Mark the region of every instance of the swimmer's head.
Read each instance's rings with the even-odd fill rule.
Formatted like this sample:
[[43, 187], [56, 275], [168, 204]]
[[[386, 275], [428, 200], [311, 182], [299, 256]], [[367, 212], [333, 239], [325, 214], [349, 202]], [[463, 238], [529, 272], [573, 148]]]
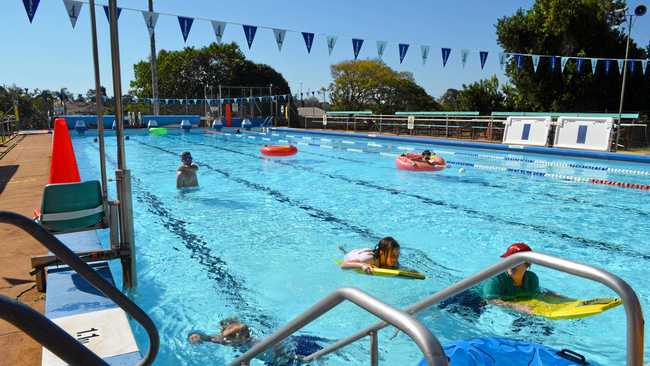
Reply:
[[188, 151], [184, 151], [186, 152], [181, 153], [180, 158], [181, 156], [181, 161], [185, 163], [191, 163], [193, 159], [190, 152]]
[[386, 268], [395, 268], [399, 266], [400, 245], [394, 238], [390, 237], [385, 237], [379, 241], [374, 251], [374, 255], [379, 267]]
[[228, 344], [239, 344], [244, 343], [250, 340], [251, 336], [250, 331], [247, 325], [243, 324], [239, 319], [235, 318], [228, 318], [221, 321], [220, 325], [222, 329], [218, 337], [219, 343]]

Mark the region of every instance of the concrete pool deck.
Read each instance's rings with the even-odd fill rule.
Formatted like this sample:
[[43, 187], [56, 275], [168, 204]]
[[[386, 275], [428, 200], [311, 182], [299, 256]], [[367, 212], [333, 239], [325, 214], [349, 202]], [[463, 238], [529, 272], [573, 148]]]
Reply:
[[[43, 188], [47, 182], [49, 174], [51, 134], [33, 134], [19, 137], [17, 145], [0, 160], [0, 210], [13, 211], [29, 217], [33, 216], [33, 208], [40, 207]], [[30, 261], [31, 256], [45, 254], [48, 250], [20, 229], [6, 225], [0, 225], [0, 237], [13, 239], [3, 242], [3, 250], [0, 257], [0, 294], [15, 298], [42, 313], [44, 312], [44, 295], [35, 290], [33, 278], [28, 274], [31, 270]], [[0, 349], [4, 350], [0, 361], [0, 365], [12, 365], [35, 366], [41, 364], [42, 347], [27, 335], [7, 322], [0, 320]]]

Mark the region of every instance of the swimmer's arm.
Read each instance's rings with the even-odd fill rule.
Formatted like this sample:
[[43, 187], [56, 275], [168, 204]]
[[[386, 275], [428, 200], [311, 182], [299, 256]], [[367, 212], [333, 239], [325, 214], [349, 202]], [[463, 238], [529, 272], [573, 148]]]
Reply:
[[509, 308], [518, 312], [529, 314], [533, 314], [532, 309], [531, 307], [527, 305], [508, 302], [498, 299], [493, 299], [491, 300], [487, 300], [487, 303], [493, 305]]
[[373, 269], [373, 265], [364, 262], [352, 261], [343, 261], [340, 266], [343, 269], [360, 269], [367, 273], [372, 273]]

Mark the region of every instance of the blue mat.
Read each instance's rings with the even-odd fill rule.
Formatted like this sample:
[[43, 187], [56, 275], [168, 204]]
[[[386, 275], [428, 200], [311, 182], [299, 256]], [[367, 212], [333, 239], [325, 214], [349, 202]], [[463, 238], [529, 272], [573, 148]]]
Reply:
[[[444, 348], [444, 352], [449, 358], [449, 366], [497, 366], [501, 365], [516, 366], [570, 366], [585, 365], [598, 366], [591, 362], [587, 363], [582, 361], [579, 355], [568, 355], [540, 344], [526, 342], [503, 338], [489, 337], [491, 338], [476, 338], [454, 342]], [[428, 366], [424, 358], [417, 366]]]

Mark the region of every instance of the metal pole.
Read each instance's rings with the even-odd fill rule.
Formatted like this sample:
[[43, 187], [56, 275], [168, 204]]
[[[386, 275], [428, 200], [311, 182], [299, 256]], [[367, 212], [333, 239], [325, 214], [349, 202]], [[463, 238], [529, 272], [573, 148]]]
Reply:
[[222, 92], [221, 85], [220, 83], [218, 87], [219, 95], [219, 100], [220, 98], [219, 107], [219, 118], [222, 119], [222, 102], [223, 104], [222, 96]]
[[125, 288], [131, 288], [136, 286], [135, 257], [135, 245], [133, 235], [133, 222], [130, 183], [130, 176], [129, 172], [126, 168], [125, 153], [123, 129], [124, 129], [123, 110], [121, 96], [121, 75], [119, 45], [119, 38], [117, 16], [117, 0], [109, 0], [109, 13], [111, 48], [113, 85], [115, 101], [115, 115], [118, 167], [116, 171], [117, 195], [118, 195], [120, 220], [120, 246], [124, 249], [130, 250], [131, 253], [130, 258], [123, 258], [123, 269], [125, 273], [123, 283]]
[[633, 16], [631, 14], [629, 23], [624, 62], [623, 69], [623, 74], [621, 92], [619, 107], [618, 119], [617, 124], [616, 143], [614, 149], [617, 150], [619, 145], [619, 139], [621, 131], [622, 113], [623, 106], [624, 100], [625, 89], [627, 69], [628, 65], [627, 66], [628, 60], [630, 39], [633, 20]]
[[368, 333], [368, 334], [370, 338], [370, 352], [371, 366], [378, 366], [378, 336], [377, 331], [372, 331]]
[[[150, 35], [150, 62], [152, 78], [152, 88], [153, 108], [153, 112], [154, 116], [158, 116], [160, 111], [160, 107], [158, 97], [158, 88], [157, 65], [157, 57], [155, 41], [155, 32], [152, 27]], [[153, 12], [153, 0], [148, 0], [148, 8], [149, 12]]]
[[633, 15], [630, 15], [629, 22], [627, 39], [626, 44], [626, 48], [623, 68], [623, 72], [621, 92], [617, 125], [616, 139], [615, 142], [614, 151], [618, 150], [620, 134], [621, 134], [621, 124], [622, 112], [624, 100], [625, 89], [627, 69], [627, 61], [629, 52], [629, 48], [631, 32], [633, 23]]
[[102, 101], [99, 63], [98, 58], [97, 36], [96, 27], [95, 4], [94, 0], [89, 0], [89, 7], [91, 22], [92, 46], [94, 69], [95, 84], [96, 90], [95, 101], [96, 105], [97, 125], [99, 149], [100, 168], [101, 178], [101, 183], [102, 195], [105, 202], [108, 198], [107, 193], [107, 181], [105, 157], [104, 127], [103, 118]]
[[272, 118], [273, 123], [275, 119], [275, 117], [273, 111], [273, 105], [272, 90], [273, 84], [270, 84], [269, 87], [269, 113]]

